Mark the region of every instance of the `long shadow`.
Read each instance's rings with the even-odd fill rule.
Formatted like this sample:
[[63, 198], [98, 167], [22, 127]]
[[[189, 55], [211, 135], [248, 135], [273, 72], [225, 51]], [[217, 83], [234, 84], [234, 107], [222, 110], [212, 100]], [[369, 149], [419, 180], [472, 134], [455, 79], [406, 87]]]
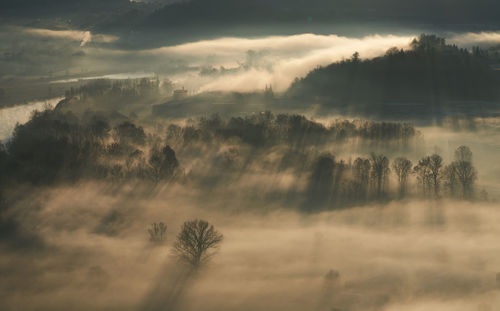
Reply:
[[192, 267], [177, 261], [173, 261], [166, 264], [161, 271], [155, 283], [150, 290], [145, 296], [138, 310], [141, 311], [169, 311], [180, 310], [179, 305], [185, 292], [191, 285], [195, 278], [196, 273], [196, 269]]

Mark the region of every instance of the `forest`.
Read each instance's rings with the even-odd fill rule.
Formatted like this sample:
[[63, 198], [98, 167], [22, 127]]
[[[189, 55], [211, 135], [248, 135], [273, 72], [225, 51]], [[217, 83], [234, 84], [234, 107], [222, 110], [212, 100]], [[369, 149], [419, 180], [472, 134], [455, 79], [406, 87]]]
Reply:
[[[56, 109], [35, 113], [28, 123], [16, 126], [12, 139], [1, 148], [0, 159], [4, 182], [30, 183], [36, 185], [75, 182], [85, 179], [99, 179], [121, 182], [137, 179], [145, 180], [153, 185], [162, 181], [186, 183], [196, 187], [203, 187], [204, 182], [222, 185], [245, 173], [262, 170], [275, 174], [290, 171], [299, 179], [308, 179], [308, 187], [293, 193], [280, 193], [283, 198], [292, 195], [304, 202], [304, 209], [312, 211], [331, 209], [371, 202], [375, 200], [401, 199], [408, 195], [435, 198], [444, 196], [467, 199], [479, 198], [473, 190], [477, 172], [473, 165], [472, 151], [465, 145], [456, 149], [453, 161], [447, 165], [439, 154], [426, 155], [414, 163], [405, 156], [388, 158], [399, 153], [416, 160], [422, 151], [420, 146], [424, 137], [410, 124], [351, 120], [334, 120], [325, 125], [300, 115], [275, 114], [268, 112], [242, 117], [221, 118], [217, 115], [190, 120], [186, 124], [162, 123], [148, 131], [124, 116], [120, 119], [109, 119], [104, 115], [87, 111], [82, 117]], [[408, 183], [418, 186], [418, 191], [408, 192]], [[205, 161], [206, 165], [192, 167], [198, 161]], [[349, 158], [342, 158], [334, 153], [349, 154]]]
[[[0, 147], [0, 217], [1, 246], [11, 270], [3, 272], [5, 282], [0, 282], [6, 293], [19, 293], [33, 297], [35, 304], [20, 303], [32, 310], [40, 305], [64, 308], [71, 305], [75, 295], [92, 293], [100, 298], [88, 305], [100, 310], [121, 306], [127, 310], [180, 310], [200, 308], [200, 297], [211, 297], [213, 280], [231, 287], [230, 292], [241, 300], [245, 287], [235, 279], [243, 278], [258, 284], [271, 274], [272, 284], [262, 285], [264, 292], [270, 288], [284, 294], [300, 295], [303, 282], [308, 283], [307, 298], [299, 306], [317, 305], [318, 310], [330, 310], [331, 306], [347, 310], [376, 310], [400, 303], [409, 304], [405, 295], [425, 300], [437, 297], [431, 288], [442, 287], [439, 297], [451, 301], [481, 284], [478, 296], [488, 295], [495, 286], [485, 281], [495, 275], [490, 268], [465, 276], [453, 269], [465, 265], [459, 261], [447, 270], [441, 267], [449, 260], [438, 241], [436, 250], [417, 245], [405, 258], [421, 252], [427, 268], [395, 268], [392, 264], [378, 263], [374, 281], [368, 272], [356, 272], [359, 267], [373, 269], [372, 252], [380, 252], [394, 261], [402, 255], [391, 253], [394, 245], [384, 245], [385, 239], [399, 245], [428, 238], [438, 240], [456, 230], [478, 230], [480, 224], [489, 222], [487, 215], [496, 202], [483, 188], [485, 170], [478, 167], [485, 155], [465, 145], [454, 144], [451, 151], [426, 148], [426, 141], [434, 139], [428, 130], [408, 123], [332, 118], [320, 121], [304, 115], [267, 112], [225, 117], [216, 114], [197, 118], [144, 120], [122, 114], [88, 110], [76, 113], [67, 110], [66, 99], [57, 108], [35, 112], [27, 123], [17, 125], [10, 139]], [[296, 303], [256, 290], [253, 295], [266, 298], [261, 302], [245, 302], [260, 309], [273, 304], [278, 310], [293, 309]], [[82, 96], [82, 90], [69, 90], [68, 96], [85, 105], [102, 95]], [[284, 286], [281, 275], [299, 271], [307, 278]], [[345, 243], [353, 239], [359, 243], [369, 240], [376, 246], [351, 247]], [[20, 275], [30, 276], [35, 282], [27, 289], [18, 279]], [[110, 296], [115, 288], [124, 286], [128, 298]], [[47, 302], [43, 298], [55, 291], [66, 297]], [[297, 256], [291, 263], [282, 262], [277, 258], [291, 253]], [[255, 276], [231, 269], [246, 264]], [[4, 304], [10, 308], [21, 302], [11, 295]], [[215, 299], [210, 302], [210, 310], [225, 304], [225, 300]], [[455, 129], [457, 136], [472, 132], [469, 127]], [[482, 211], [481, 218], [468, 219], [474, 210]], [[475, 132], [491, 131], [477, 122]], [[72, 275], [75, 282], [70, 284], [61, 273]], [[252, 243], [244, 242], [249, 234], [257, 239]], [[363, 299], [352, 298], [352, 292], [364, 295]], [[347, 264], [344, 258], [354, 258], [357, 263]], [[270, 242], [273, 250], [262, 254]], [[462, 282], [458, 289], [449, 282]], [[481, 252], [471, 258], [485, 258]], [[460, 248], [449, 251], [461, 255]], [[309, 268], [311, 260], [319, 265]], [[430, 276], [440, 272], [440, 279]], [[402, 286], [400, 293], [393, 286]], [[327, 243], [337, 246], [331, 250]], [[229, 289], [216, 289], [220, 293]]]
[[473, 113], [474, 106], [484, 107], [485, 103], [491, 103], [487, 110], [492, 110], [500, 96], [497, 86], [500, 80], [500, 75], [494, 67], [499, 61], [498, 51], [486, 50], [473, 46], [472, 51], [447, 44], [445, 39], [432, 35], [421, 35], [418, 39], [414, 39], [409, 50], [394, 48], [389, 49], [384, 56], [372, 59], [363, 60], [357, 52], [351, 58], [326, 66], [317, 68], [301, 79], [296, 79], [288, 91], [288, 97], [302, 101], [316, 98], [326, 106], [335, 107], [356, 107], [369, 114], [395, 113], [392, 110], [406, 110], [409, 116], [433, 117], [444, 112], [452, 113], [461, 109], [461, 113]]

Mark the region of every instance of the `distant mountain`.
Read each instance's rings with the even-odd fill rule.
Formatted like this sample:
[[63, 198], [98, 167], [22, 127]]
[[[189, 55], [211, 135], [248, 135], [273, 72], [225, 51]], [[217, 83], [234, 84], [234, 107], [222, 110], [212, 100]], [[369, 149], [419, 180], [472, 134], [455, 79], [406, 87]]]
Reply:
[[99, 32], [109, 32], [119, 35], [123, 46], [136, 47], [151, 47], [176, 44], [203, 39], [225, 36], [251, 36], [288, 35], [307, 32], [325, 34], [334, 32], [350, 36], [363, 35], [369, 32], [394, 32], [395, 27], [402, 31], [406, 29], [431, 32], [496, 30], [500, 25], [500, 1], [493, 0], [352, 0], [193, 0], [177, 2], [161, 6], [149, 14], [139, 12], [123, 14], [105, 21], [98, 26]]
[[58, 28], [63, 28], [68, 27], [80, 29], [95, 29], [100, 25], [119, 18], [132, 11], [141, 11], [144, 16], [150, 13], [155, 9], [161, 6], [161, 4], [150, 4], [131, 2], [128, 0], [24, 0], [2, 0], [0, 3], [0, 20], [1, 24], [18, 24], [33, 27]]
[[162, 26], [167, 25], [188, 25], [193, 22], [198, 23], [209, 24], [279, 22], [309, 22], [358, 21], [390, 21], [399, 22], [464, 24], [471, 23], [496, 23], [500, 15], [500, 3], [496, 0], [421, 0], [417, 1], [409, 0], [339, 0], [333, 1], [323, 0], [201, 0], [190, 0], [166, 6], [152, 14], [145, 22], [146, 25]]
[[[348, 35], [366, 33], [366, 24], [377, 33], [386, 29], [392, 30], [397, 26], [436, 32], [442, 30], [470, 31], [499, 29], [500, 23], [500, 1], [496, 0], [301, 0], [144, 0], [137, 1], [121, 0], [2, 0], [0, 4], [0, 23], [19, 23], [33, 27], [55, 28], [68, 26], [72, 28], [89, 29], [97, 32], [118, 34], [122, 39], [120, 44], [134, 48], [158, 46], [221, 36], [236, 36], [283, 35], [308, 32], [319, 33], [331, 33], [333, 26], [337, 33], [342, 33], [342, 27], [348, 27]], [[365, 29], [360, 32], [354, 29]], [[380, 28], [372, 28], [375, 24]]]
[[128, 0], [108, 0], [104, 1], [98, 0], [21, 0], [4, 0], [0, 3], [1, 15], [4, 16], [11, 16], [9, 17], [22, 16], [40, 17], [49, 16], [58, 16], [67, 14], [76, 13], [75, 10], [83, 10], [78, 13], [84, 13], [88, 11], [109, 10], [117, 10], [129, 7], [131, 2]]

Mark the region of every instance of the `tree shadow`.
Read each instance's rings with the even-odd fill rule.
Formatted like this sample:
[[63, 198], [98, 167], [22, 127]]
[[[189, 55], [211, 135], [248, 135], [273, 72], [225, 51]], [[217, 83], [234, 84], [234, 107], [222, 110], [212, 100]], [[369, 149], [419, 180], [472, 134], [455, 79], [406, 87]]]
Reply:
[[196, 269], [179, 261], [174, 261], [167, 263], [161, 270], [155, 283], [143, 299], [138, 310], [141, 311], [169, 311], [180, 310], [179, 306], [185, 293], [190, 287], [195, 279]]

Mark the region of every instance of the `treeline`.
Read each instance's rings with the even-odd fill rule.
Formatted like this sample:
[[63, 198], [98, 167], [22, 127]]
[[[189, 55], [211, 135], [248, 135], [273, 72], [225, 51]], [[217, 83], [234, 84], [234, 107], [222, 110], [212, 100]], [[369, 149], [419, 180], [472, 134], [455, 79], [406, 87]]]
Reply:
[[305, 78], [296, 80], [287, 92], [290, 97], [299, 99], [320, 97], [331, 104], [401, 103], [423, 103], [435, 109], [437, 105], [443, 105], [448, 101], [488, 101], [500, 99], [500, 93], [497, 86], [500, 81], [500, 75], [492, 67], [498, 60], [498, 53], [491, 53], [476, 47], [471, 51], [447, 44], [444, 39], [431, 35], [422, 35], [411, 43], [411, 48], [407, 50], [392, 48], [388, 50], [385, 56], [366, 60], [362, 60], [359, 54], [355, 53], [352, 58], [335, 63], [325, 67], [320, 67], [310, 72]]
[[82, 178], [135, 178], [148, 179], [157, 182], [161, 180], [170, 180], [175, 177], [179, 168], [179, 163], [173, 150], [156, 138], [146, 134], [143, 128], [128, 121], [123, 121], [113, 124], [105, 118], [93, 113], [88, 113], [80, 118], [70, 112], [63, 112], [56, 110], [48, 110], [43, 112], [35, 112], [31, 120], [27, 124], [17, 126], [11, 139], [5, 145], [0, 147], [0, 164], [3, 181], [30, 182], [34, 184], [48, 184], [59, 181], [76, 181]]
[[[463, 199], [474, 199], [474, 185], [478, 174], [472, 163], [472, 152], [467, 146], [461, 146], [455, 150], [454, 161], [446, 165], [440, 155], [436, 154], [424, 157], [415, 163], [404, 157], [395, 158], [392, 163], [386, 155], [372, 153], [369, 158], [358, 157], [354, 161], [347, 163], [343, 160], [337, 161], [335, 157], [329, 154], [319, 156], [313, 165], [307, 191], [307, 199], [304, 205], [305, 209], [311, 211], [327, 208], [334, 208], [349, 205], [396, 198], [400, 199], [417, 196], [426, 198], [437, 199], [444, 197]], [[408, 191], [409, 184], [416, 185], [417, 190], [412, 192]], [[390, 187], [391, 174], [396, 183], [395, 187]]]
[[64, 100], [57, 105], [56, 109], [78, 113], [82, 113], [88, 110], [115, 110], [123, 112], [135, 107], [139, 110], [143, 109], [151, 100], [160, 98], [163, 95], [170, 95], [173, 89], [172, 83], [169, 80], [161, 81], [157, 78], [144, 78], [140, 79], [113, 80], [109, 79], [99, 79], [91, 81], [77, 88], [72, 88], [66, 91]]
[[146, 96], [150, 93], [158, 92], [160, 84], [160, 82], [157, 78], [153, 79], [143, 78], [141, 79], [113, 80], [107, 79], [101, 79], [93, 80], [77, 88], [72, 87], [68, 90], [66, 92], [65, 96], [68, 98], [76, 96], [80, 96], [84, 98], [91, 97], [97, 97], [107, 95], [122, 97], [133, 96], [133, 97]]
[[397, 146], [398, 150], [404, 150], [419, 133], [410, 124], [360, 121], [337, 120], [326, 126], [300, 115], [273, 114], [269, 112], [242, 117], [224, 119], [216, 115], [206, 118], [201, 118], [193, 124], [182, 126], [171, 124], [165, 129], [166, 133], [147, 134], [142, 127], [136, 125], [123, 115], [107, 115], [88, 111], [80, 116], [58, 109], [35, 113], [28, 123], [16, 127], [12, 138], [1, 148], [0, 161], [4, 172], [3, 177], [7, 179], [37, 183], [48, 183], [58, 180], [77, 180], [81, 178], [142, 178], [156, 181], [173, 178], [181, 169], [175, 153], [170, 146], [186, 149], [189, 145], [200, 144], [207, 146], [216, 141], [223, 143], [234, 141], [254, 148], [265, 150], [274, 146], [283, 145], [299, 152], [305, 148], [331, 144], [341, 144], [352, 138], [378, 143]]
[[282, 144], [299, 147], [315, 145], [323, 145], [329, 143], [340, 143], [352, 138], [358, 138], [369, 141], [379, 142], [387, 145], [394, 144], [404, 149], [408, 146], [410, 142], [421, 134], [411, 125], [406, 123], [386, 122], [376, 122], [357, 120], [352, 121], [346, 120], [336, 120], [327, 126], [321, 123], [309, 119], [302, 115], [276, 114], [270, 112], [241, 117], [232, 117], [228, 119], [224, 119], [217, 115], [201, 118], [194, 124], [182, 126], [170, 124], [167, 129], [167, 140], [177, 143], [187, 144], [198, 141], [208, 142], [219, 139], [226, 140], [238, 139], [242, 142], [255, 147], [267, 147]]
[[[172, 124], [149, 133], [123, 116], [111, 118], [95, 112], [88, 112], [80, 116], [58, 110], [48, 110], [43, 112], [36, 112], [28, 123], [17, 126], [11, 139], [4, 145], [0, 145], [0, 166], [3, 185], [21, 183], [40, 185], [73, 182], [85, 179], [121, 182], [140, 180], [154, 184], [168, 182], [181, 182], [200, 189], [210, 189], [233, 182], [248, 174], [292, 174], [309, 185], [301, 191], [296, 186], [292, 196], [303, 199], [308, 210], [331, 208], [418, 195], [428, 198], [452, 197], [466, 199], [474, 199], [474, 183], [478, 175], [472, 163], [472, 152], [466, 147], [457, 148], [454, 162], [445, 165], [442, 158], [436, 154], [423, 158], [415, 164], [402, 156], [391, 161], [385, 155], [372, 153], [370, 157], [346, 161], [324, 153], [325, 150], [341, 150], [345, 144], [347, 152], [353, 153], [354, 146], [349, 139], [358, 139], [369, 148], [375, 143], [383, 144], [381, 149], [391, 152], [387, 147], [396, 146], [399, 154], [415, 154], [406, 148], [409, 142], [419, 134], [410, 124], [338, 120], [327, 126], [298, 115], [265, 113], [224, 119], [216, 115], [189, 122], [183, 126]], [[284, 199], [288, 190], [268, 189]], [[408, 184], [417, 186], [418, 191], [408, 191]], [[390, 180], [398, 182], [391, 186]], [[190, 169], [186, 173], [182, 166]]]

